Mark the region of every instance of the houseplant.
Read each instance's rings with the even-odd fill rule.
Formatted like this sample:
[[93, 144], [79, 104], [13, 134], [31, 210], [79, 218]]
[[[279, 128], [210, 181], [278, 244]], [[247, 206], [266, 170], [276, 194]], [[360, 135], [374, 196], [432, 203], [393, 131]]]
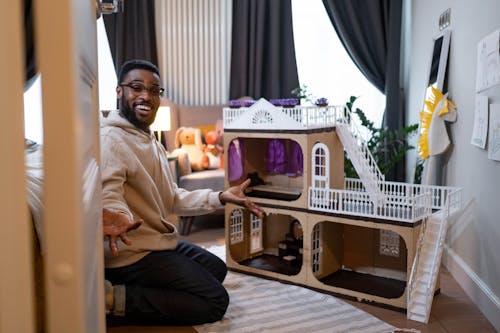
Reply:
[[293, 95], [300, 100], [300, 105], [305, 104], [305, 102], [311, 103], [312, 105], [313, 100], [313, 96], [308, 90], [308, 86], [305, 84], [295, 88], [291, 91], [292, 96]]
[[291, 94], [298, 98], [300, 100], [300, 104], [302, 105], [306, 103], [308, 103], [312, 105], [321, 106], [327, 106], [329, 102], [327, 98], [323, 97], [317, 98], [311, 93], [309, 91], [308, 86], [304, 84], [304, 85], [294, 88], [291, 92]]
[[[361, 109], [357, 108], [354, 109], [354, 104], [358, 97], [352, 95], [346, 103], [346, 106], [353, 116], [355, 113], [359, 119], [361, 124], [369, 133], [369, 137], [367, 141], [367, 145], [382, 174], [386, 174], [400, 162], [404, 160], [407, 151], [416, 148], [410, 144], [408, 139], [413, 135], [417, 134], [418, 128], [418, 124], [410, 125], [397, 130], [390, 130], [383, 127], [377, 128], [372, 121], [369, 120]], [[351, 178], [358, 178], [357, 172], [344, 151], [344, 164], [345, 176]]]

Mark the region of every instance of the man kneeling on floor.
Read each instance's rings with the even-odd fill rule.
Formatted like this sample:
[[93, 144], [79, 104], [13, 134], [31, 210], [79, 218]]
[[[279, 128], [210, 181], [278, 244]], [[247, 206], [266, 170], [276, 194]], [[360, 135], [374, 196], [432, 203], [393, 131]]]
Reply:
[[181, 241], [175, 226], [165, 219], [171, 214], [191, 216], [212, 212], [228, 202], [243, 206], [259, 217], [263, 215], [262, 209], [245, 197], [244, 190], [249, 184], [249, 180], [218, 193], [208, 189], [189, 191], [178, 188], [170, 171], [166, 152], [162, 145], [158, 143], [149, 127], [154, 121], [163, 91], [157, 66], [142, 60], [133, 60], [125, 63], [121, 69], [116, 90], [119, 101], [119, 110], [111, 112], [101, 123], [101, 140], [103, 188], [103, 207], [127, 214], [131, 221], [140, 219], [144, 220], [142, 227], [128, 233], [132, 245], [121, 248], [116, 256], [108, 250], [105, 254], [105, 277], [113, 284], [107, 286], [107, 291], [112, 294], [107, 305], [109, 312], [108, 323], [144, 325], [192, 325], [217, 321], [223, 317], [229, 302], [228, 294], [222, 284], [227, 272], [226, 264], [214, 255], [196, 245]]

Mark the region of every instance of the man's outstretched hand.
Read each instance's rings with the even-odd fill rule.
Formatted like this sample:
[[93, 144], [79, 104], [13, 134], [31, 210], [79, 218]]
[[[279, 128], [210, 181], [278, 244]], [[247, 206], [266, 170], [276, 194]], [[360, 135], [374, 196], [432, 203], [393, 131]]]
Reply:
[[114, 256], [118, 256], [118, 247], [117, 243], [119, 239], [127, 245], [131, 245], [131, 242], [126, 233], [129, 231], [136, 229], [143, 223], [143, 220], [139, 220], [135, 222], [132, 222], [127, 214], [120, 212], [115, 211], [107, 208], [103, 208], [103, 235], [109, 239], [109, 245], [110, 249]]
[[220, 194], [220, 200], [223, 204], [227, 203], [231, 203], [242, 206], [248, 209], [253, 214], [257, 216], [262, 219], [264, 215], [264, 210], [253, 202], [247, 197], [245, 196], [244, 191], [250, 184], [251, 180], [247, 178], [242, 184], [230, 187], [225, 191]]

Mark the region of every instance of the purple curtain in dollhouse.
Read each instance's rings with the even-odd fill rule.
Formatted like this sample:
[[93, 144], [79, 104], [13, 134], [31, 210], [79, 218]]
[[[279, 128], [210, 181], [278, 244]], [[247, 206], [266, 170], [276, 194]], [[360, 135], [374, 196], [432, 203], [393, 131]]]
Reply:
[[267, 170], [269, 174], [285, 174], [289, 176], [293, 176], [303, 173], [303, 154], [300, 146], [296, 141], [285, 139], [271, 139], [268, 143], [268, 157]]
[[228, 149], [228, 179], [230, 182], [235, 181], [242, 178], [244, 174], [244, 170], [243, 166], [244, 156], [243, 154], [244, 150], [244, 143], [243, 139], [235, 139], [230, 142]]
[[269, 174], [281, 174], [285, 173], [286, 167], [286, 152], [285, 143], [283, 139], [270, 139], [268, 143], [268, 157], [267, 170]]
[[[267, 160], [267, 172], [270, 174], [285, 174], [289, 176], [303, 175], [303, 154], [300, 145], [295, 141], [287, 139], [271, 139], [268, 141]], [[228, 149], [228, 180], [231, 182], [241, 179], [244, 175], [244, 140], [240, 138], [230, 141]]]
[[303, 155], [302, 150], [299, 144], [295, 141], [290, 141], [289, 148], [287, 168], [287, 175], [292, 176], [298, 175], [303, 175]]

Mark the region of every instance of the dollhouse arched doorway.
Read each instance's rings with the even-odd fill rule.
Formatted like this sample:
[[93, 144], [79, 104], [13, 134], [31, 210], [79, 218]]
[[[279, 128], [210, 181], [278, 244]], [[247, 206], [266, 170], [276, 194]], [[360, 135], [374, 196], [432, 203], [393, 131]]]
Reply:
[[311, 170], [312, 171], [311, 180], [312, 188], [329, 189], [330, 185], [329, 175], [330, 175], [329, 165], [330, 153], [328, 147], [323, 143], [317, 143], [312, 147]]
[[[322, 189], [327, 190], [330, 186], [330, 182], [329, 177], [330, 173], [329, 169], [330, 165], [329, 161], [330, 157], [330, 153], [327, 145], [323, 143], [317, 143], [312, 147], [311, 162], [311, 184], [314, 189]], [[312, 271], [315, 276], [321, 274], [322, 262], [322, 258], [320, 241], [321, 237], [322, 229], [320, 224], [316, 224], [313, 229], [312, 234], [312, 246], [311, 250], [312, 262]], [[313, 191], [310, 199], [316, 203], [325, 201], [326, 197], [324, 191]]]
[[263, 251], [262, 232], [262, 223], [261, 219], [257, 216], [253, 214], [251, 214], [250, 235], [250, 253], [254, 253], [258, 252]]

